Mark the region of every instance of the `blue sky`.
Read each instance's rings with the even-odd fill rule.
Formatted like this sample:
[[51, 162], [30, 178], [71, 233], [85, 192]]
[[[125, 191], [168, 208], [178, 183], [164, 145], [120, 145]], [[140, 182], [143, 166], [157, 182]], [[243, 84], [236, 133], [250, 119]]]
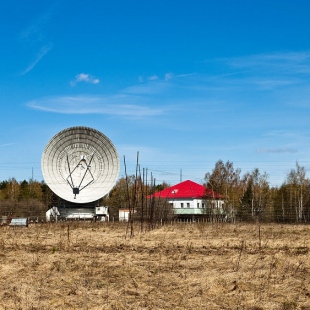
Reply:
[[11, 0], [0, 3], [0, 30], [2, 42], [0, 52], [0, 155], [0, 181], [14, 177], [19, 180], [34, 178], [39, 181], [43, 179], [40, 166], [42, 152], [49, 140], [60, 131], [70, 126], [89, 126], [101, 131], [111, 139], [119, 152], [121, 163], [120, 177], [124, 175], [123, 157], [125, 156], [128, 173], [134, 174], [137, 151], [141, 168], [147, 168], [158, 183], [166, 181], [172, 184], [188, 179], [201, 183], [206, 172], [211, 171], [217, 160], [230, 161], [244, 173], [257, 168], [269, 174], [270, 185], [281, 185], [286, 175], [295, 166], [296, 160], [310, 171], [310, 23], [309, 18], [310, 2], [306, 0], [246, 0], [209, 0], [87, 1], [76, 0], [50, 1], [23, 1]]

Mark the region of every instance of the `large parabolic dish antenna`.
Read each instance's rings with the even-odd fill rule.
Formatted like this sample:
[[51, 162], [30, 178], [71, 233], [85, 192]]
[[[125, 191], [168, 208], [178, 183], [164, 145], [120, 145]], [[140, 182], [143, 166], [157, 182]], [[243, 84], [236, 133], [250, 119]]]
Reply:
[[71, 127], [60, 132], [53, 137], [46, 146], [42, 155], [41, 166], [42, 171], [45, 182], [55, 194], [65, 200], [76, 203], [86, 203], [95, 201], [106, 195], [112, 188], [115, 184], [119, 175], [120, 165], [118, 154], [112, 142], [102, 133], [94, 129], [86, 127]]

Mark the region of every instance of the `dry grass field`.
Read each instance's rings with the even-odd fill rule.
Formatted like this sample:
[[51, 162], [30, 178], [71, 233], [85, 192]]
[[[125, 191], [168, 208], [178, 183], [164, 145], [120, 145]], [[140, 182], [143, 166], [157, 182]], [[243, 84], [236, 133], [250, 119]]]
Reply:
[[0, 309], [253, 309], [310, 309], [310, 262], [309, 257], [310, 239], [310, 226], [303, 226], [262, 224], [260, 239], [257, 224], [223, 224], [201, 223], [185, 224], [177, 223], [142, 233], [135, 226], [133, 238], [126, 237], [126, 224], [112, 223], [67, 222], [63, 223], [35, 225], [23, 228], [0, 227]]

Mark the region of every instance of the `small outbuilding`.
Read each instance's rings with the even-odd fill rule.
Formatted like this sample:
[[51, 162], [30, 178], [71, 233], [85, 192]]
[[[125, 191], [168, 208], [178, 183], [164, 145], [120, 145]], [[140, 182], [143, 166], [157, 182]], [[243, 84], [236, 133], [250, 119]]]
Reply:
[[130, 213], [131, 212], [132, 214], [138, 212], [135, 210], [133, 211], [132, 209], [130, 212], [130, 209], [122, 208], [120, 208], [119, 211], [119, 221], [124, 222], [125, 222], [129, 221]]
[[60, 213], [57, 207], [55, 206], [54, 206], [47, 211], [46, 212], [46, 221], [48, 222], [53, 221], [57, 221], [58, 217], [59, 219]]
[[96, 206], [95, 209], [95, 219], [101, 221], [109, 221], [109, 207], [107, 206]]

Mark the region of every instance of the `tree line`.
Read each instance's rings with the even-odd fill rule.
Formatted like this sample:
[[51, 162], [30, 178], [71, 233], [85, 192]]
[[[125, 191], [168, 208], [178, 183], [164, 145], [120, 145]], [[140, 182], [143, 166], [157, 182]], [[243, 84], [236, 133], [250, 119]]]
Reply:
[[[213, 169], [204, 175], [204, 185], [215, 192], [220, 193], [225, 203], [224, 210], [228, 220], [233, 221], [249, 221], [255, 219], [272, 222], [293, 223], [308, 223], [310, 219], [310, 181], [306, 174], [306, 169], [297, 162], [295, 166], [287, 175], [282, 185], [278, 187], [270, 186], [267, 173], [256, 168], [241, 175], [241, 169], [234, 167], [233, 162], [218, 160]], [[100, 200], [99, 204], [109, 206], [110, 216], [118, 220], [118, 212], [119, 208], [131, 209], [132, 219], [140, 220], [141, 225], [152, 225], [161, 221], [171, 220], [173, 216], [172, 207], [164, 200], [154, 200], [150, 195], [171, 185], [167, 183], [157, 184], [155, 178], [145, 182], [144, 176], [137, 174], [120, 178], [109, 194]], [[51, 191], [45, 183], [33, 180], [18, 182], [15, 178], [0, 182], [0, 216], [7, 215], [34, 217], [45, 217], [45, 213], [50, 207], [59, 205], [61, 199]]]
[[268, 175], [266, 172], [262, 173], [256, 168], [241, 175], [241, 169], [234, 167], [232, 162], [228, 161], [225, 164], [222, 160], [218, 160], [212, 172], [205, 173], [205, 185], [215, 191], [221, 193], [225, 202], [225, 211], [227, 215], [232, 221], [237, 220], [251, 220], [257, 218], [265, 221], [280, 222], [286, 223], [287, 222], [308, 223], [310, 220], [310, 180], [306, 176], [306, 169], [297, 162], [295, 166], [287, 175], [283, 183], [280, 187], [271, 187], [268, 181]]
[[14, 178], [0, 182], [0, 216], [22, 217], [35, 218], [45, 218], [45, 212], [53, 205], [59, 201], [59, 197], [56, 196], [43, 181], [39, 182], [32, 179], [28, 181], [24, 180], [24, 181], [19, 182]]

